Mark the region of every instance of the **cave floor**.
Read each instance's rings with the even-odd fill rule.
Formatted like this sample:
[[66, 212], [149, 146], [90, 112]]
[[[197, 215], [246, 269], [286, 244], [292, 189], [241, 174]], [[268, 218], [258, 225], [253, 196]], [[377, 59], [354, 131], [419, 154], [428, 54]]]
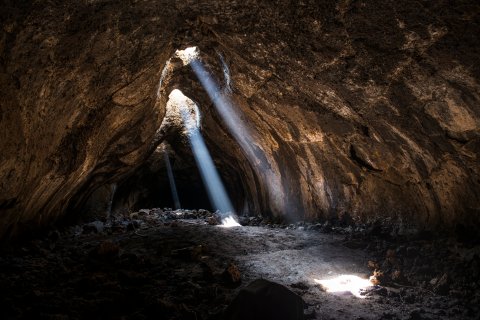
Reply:
[[[367, 267], [372, 256], [372, 243], [367, 239], [353, 240], [345, 235], [298, 226], [291, 227], [268, 225], [225, 228], [207, 223], [208, 219], [173, 213], [166, 220], [148, 209], [132, 217], [105, 224], [99, 221], [70, 228], [62, 232], [52, 231], [45, 236], [2, 248], [0, 259], [0, 319], [36, 318], [40, 319], [219, 319], [222, 312], [238, 291], [254, 279], [263, 278], [283, 284], [302, 297], [306, 303], [305, 315], [309, 319], [478, 319], [478, 293], [470, 300], [455, 298], [448, 294], [443, 295], [416, 286], [374, 286], [365, 291], [358, 297], [348, 292], [332, 293], [326, 291], [313, 279], [328, 279], [347, 274], [367, 278], [373, 272]], [[241, 282], [235, 281], [239, 271]], [[224, 272], [229, 265], [230, 273]]]

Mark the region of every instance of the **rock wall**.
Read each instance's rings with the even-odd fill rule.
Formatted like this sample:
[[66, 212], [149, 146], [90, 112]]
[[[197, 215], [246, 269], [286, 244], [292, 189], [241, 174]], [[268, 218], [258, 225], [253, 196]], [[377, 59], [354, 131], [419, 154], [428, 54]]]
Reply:
[[[451, 2], [445, 1], [330, 1], [278, 1], [274, 3], [251, 1], [98, 1], [19, 4], [3, 0], [1, 10], [3, 25], [0, 41], [1, 127], [0, 189], [1, 233], [28, 223], [45, 223], [67, 212], [67, 208], [81, 208], [86, 198], [97, 188], [132, 175], [159, 143], [166, 139], [181, 158], [187, 156], [184, 145], [171, 135], [159, 132], [168, 93], [176, 87], [199, 104], [203, 114], [202, 129], [214, 158], [231, 194], [242, 196], [234, 201], [240, 211], [300, 218], [334, 218], [358, 221], [379, 220], [397, 225], [403, 233], [420, 228], [439, 229], [474, 226], [480, 219], [480, 174], [479, 170], [480, 126], [479, 4], [472, 0]], [[162, 70], [174, 51], [193, 45], [199, 47], [204, 62], [223, 86], [227, 86], [220, 55], [229, 67], [231, 99], [252, 132], [252, 148], [257, 156], [255, 161], [250, 160], [219, 117], [195, 76], [188, 67], [179, 68], [158, 88]]]
[[120, 178], [143, 161], [152, 147], [151, 142], [161, 122], [164, 110], [156, 95], [162, 65], [170, 54], [175, 26], [169, 18], [170, 14], [160, 2], [153, 1], [136, 5], [127, 1], [120, 3], [100, 1], [52, 1], [45, 3], [37, 1], [1, 1], [2, 28], [0, 42], [0, 121], [1, 125], [0, 158], [0, 234], [16, 233], [16, 229], [50, 222], [65, 212], [69, 205], [82, 199], [98, 186]]

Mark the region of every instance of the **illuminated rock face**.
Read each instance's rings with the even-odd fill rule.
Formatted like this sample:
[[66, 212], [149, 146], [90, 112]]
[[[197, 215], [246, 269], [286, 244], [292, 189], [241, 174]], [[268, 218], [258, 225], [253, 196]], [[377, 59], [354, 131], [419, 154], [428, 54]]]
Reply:
[[[0, 40], [0, 118], [0, 205], [1, 215], [0, 234], [15, 233], [16, 229], [50, 222], [65, 212], [69, 205], [74, 205], [102, 184], [117, 180], [144, 160], [151, 146], [152, 139], [162, 120], [164, 111], [161, 103], [156, 105], [156, 91], [161, 70], [157, 63], [162, 64], [170, 54], [174, 26], [164, 17], [170, 13], [154, 1], [139, 6], [109, 5], [98, 1], [64, 2], [58, 5], [22, 4], [11, 0], [1, 4], [2, 26]], [[132, 20], [135, 15], [142, 18]]]
[[[476, 1], [463, 1], [454, 8], [444, 0], [430, 4], [395, 1], [381, 3], [342, 1], [319, 4], [315, 1], [289, 2], [262, 5], [240, 1], [212, 1], [200, 4], [195, 1], [152, 1], [119, 1], [108, 3], [102, 1], [23, 7], [15, 3], [2, 9], [0, 86], [1, 126], [0, 187], [1, 233], [14, 232], [17, 227], [46, 223], [67, 212], [67, 208], [80, 209], [93, 191], [115, 182], [120, 185], [129, 174], [135, 180], [135, 171], [165, 137], [180, 160], [188, 162], [188, 149], [175, 136], [175, 130], [159, 132], [168, 94], [176, 87], [198, 103], [203, 114], [202, 131], [238, 211], [279, 215], [295, 218], [334, 218], [370, 221], [379, 219], [397, 225], [407, 232], [409, 227], [447, 228], [478, 223], [480, 214], [480, 169], [478, 156], [480, 149], [480, 85], [478, 5]], [[248, 161], [238, 144], [229, 135], [194, 74], [177, 61], [171, 76], [158, 87], [163, 68], [175, 50], [193, 45], [198, 46], [206, 66], [211, 70], [251, 128], [258, 162]], [[266, 189], [264, 182], [273, 179], [276, 186], [273, 197]], [[226, 75], [222, 58], [229, 70]]]

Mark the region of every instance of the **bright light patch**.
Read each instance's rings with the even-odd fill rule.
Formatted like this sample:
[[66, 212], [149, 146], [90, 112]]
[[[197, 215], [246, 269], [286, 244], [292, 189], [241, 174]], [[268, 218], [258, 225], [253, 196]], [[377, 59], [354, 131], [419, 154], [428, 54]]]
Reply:
[[198, 58], [199, 54], [199, 51], [197, 47], [189, 47], [183, 50], [177, 50], [175, 53], [176, 56], [182, 60], [184, 66], [188, 65], [193, 61]]
[[[193, 101], [187, 97], [178, 89], [174, 89], [169, 96], [169, 100], [167, 104], [167, 116], [169, 116], [176, 119], [174, 121], [181, 120], [188, 134], [198, 131], [200, 127], [200, 112], [197, 105]], [[179, 114], [181, 119], [177, 119]]]
[[222, 220], [222, 225], [220, 226], [227, 228], [233, 227], [237, 227], [241, 226], [235, 219], [233, 216], [229, 216], [223, 219]]
[[357, 297], [362, 298], [366, 297], [361, 295], [361, 292], [369, 287], [374, 286], [369, 280], [360, 278], [360, 277], [353, 275], [342, 275], [336, 278], [328, 280], [320, 280], [314, 279], [315, 282], [321, 285], [325, 288], [327, 292], [350, 292]]

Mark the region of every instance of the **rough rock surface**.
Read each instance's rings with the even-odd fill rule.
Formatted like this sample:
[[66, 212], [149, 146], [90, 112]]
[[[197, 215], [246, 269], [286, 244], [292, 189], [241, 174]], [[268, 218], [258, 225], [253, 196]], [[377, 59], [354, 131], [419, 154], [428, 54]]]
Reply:
[[292, 320], [304, 320], [304, 303], [302, 299], [283, 285], [263, 279], [257, 279], [241, 290], [229, 306], [225, 312], [225, 319], [232, 320], [238, 320], [247, 319], [258, 320], [262, 319], [269, 320], [277, 319]]
[[[281, 1], [261, 3], [254, 1], [85, 1], [18, 2], [3, 0], [1, 4], [0, 69], [0, 149], [0, 201], [2, 234], [30, 222], [45, 223], [66, 212], [68, 207], [78, 209], [95, 189], [123, 180], [129, 174], [133, 174], [164, 136], [159, 132], [168, 93], [176, 87], [199, 104], [203, 114], [202, 129], [217, 165], [239, 211], [303, 218], [335, 218], [359, 221], [379, 219], [398, 224], [403, 232], [424, 228], [442, 228], [462, 230], [479, 222], [480, 176], [479, 168], [480, 124], [479, 5], [477, 1], [391, 1], [374, 2], [362, 1]], [[189, 67], [178, 67], [159, 87], [162, 71], [174, 51], [192, 45], [199, 46], [204, 62], [219, 81], [250, 128], [257, 161], [249, 161], [215, 112], [208, 97]], [[180, 159], [188, 156], [187, 146], [173, 134], [165, 137]], [[275, 197], [269, 197], [265, 181], [274, 181]]]
[[[368, 230], [321, 226], [317, 224], [275, 225], [256, 217], [248, 219], [249, 226], [230, 228], [209, 225], [206, 221], [214, 215], [206, 210], [171, 210], [144, 209], [129, 216], [114, 216], [105, 221], [103, 231], [89, 232], [86, 224], [61, 229], [14, 244], [0, 247], [0, 319], [198, 319], [220, 320], [238, 314], [245, 301], [250, 306], [243, 311], [255, 313], [246, 319], [250, 319], [283, 309], [305, 312], [305, 319], [331, 320], [336, 319], [372, 320], [383, 319], [407, 320], [422, 319], [440, 320], [461, 319], [477, 319], [480, 311], [480, 247], [467, 247], [448, 238], [396, 243]], [[380, 285], [359, 290], [349, 286], [327, 292], [316, 280], [329, 280], [348, 275], [367, 279], [373, 270], [368, 271], [367, 264], [378, 264], [376, 272], [390, 273], [389, 269], [400, 267], [404, 275], [403, 279], [382, 279]], [[294, 297], [276, 285], [268, 292], [252, 288], [241, 290], [258, 277], [287, 287], [298, 296]], [[234, 286], [224, 276], [223, 270], [234, 264], [242, 279], [242, 283]], [[304, 311], [298, 295], [305, 301]], [[234, 299], [240, 290], [245, 292]]]
[[53, 1], [46, 4], [36, 1], [1, 1], [2, 28], [0, 42], [0, 119], [1, 123], [0, 158], [0, 204], [1, 214], [0, 234], [15, 233], [15, 229], [27, 224], [35, 225], [50, 221], [66, 211], [68, 205], [82, 199], [94, 189], [112, 180], [116, 180], [143, 161], [151, 147], [152, 140], [161, 122], [164, 111], [156, 96], [162, 63], [168, 58], [174, 26], [168, 18], [169, 14], [162, 3], [155, 1], [132, 6], [128, 3], [110, 3], [103, 1]]

